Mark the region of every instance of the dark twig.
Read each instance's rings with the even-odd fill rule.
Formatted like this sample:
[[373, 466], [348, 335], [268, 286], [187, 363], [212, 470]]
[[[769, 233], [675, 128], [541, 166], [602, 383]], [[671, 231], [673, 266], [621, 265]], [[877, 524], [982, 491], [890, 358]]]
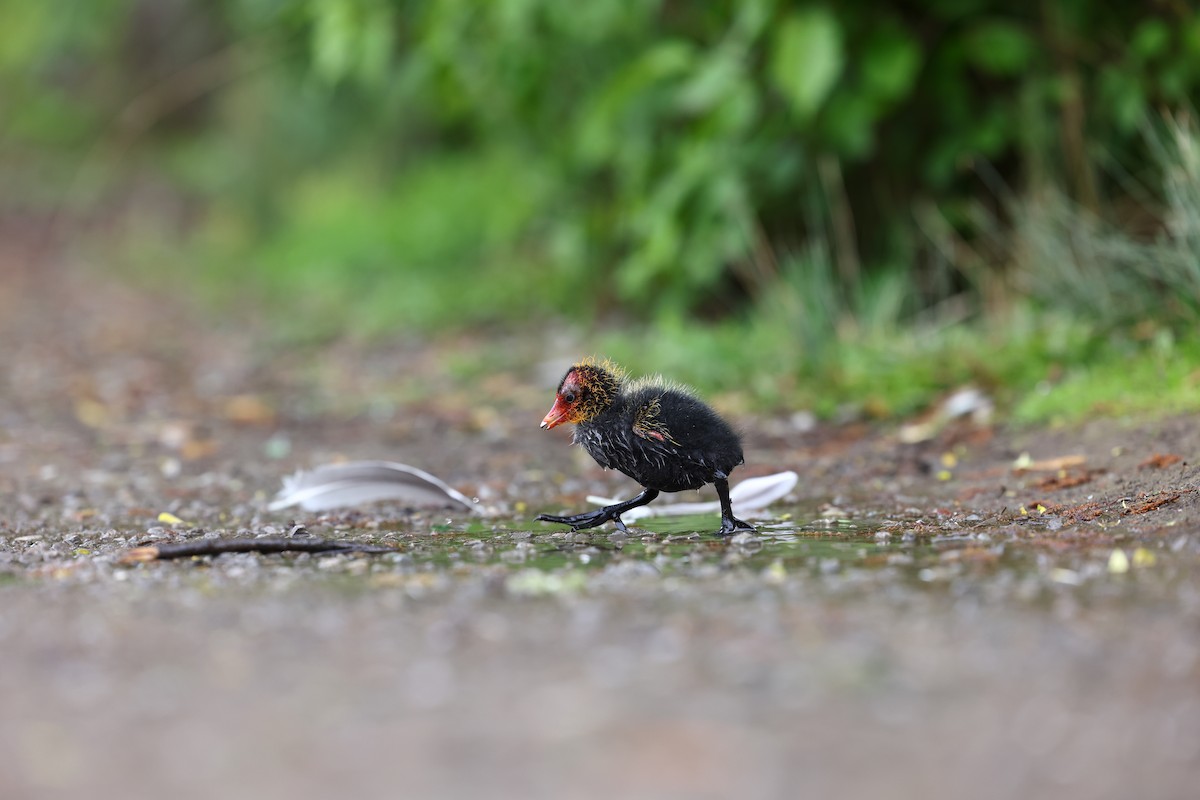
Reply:
[[310, 553], [330, 552], [335, 553], [383, 553], [398, 552], [397, 547], [315, 538], [261, 537], [257, 538], [221, 538], [201, 539], [132, 548], [121, 557], [120, 562], [127, 564], [159, 560], [218, 555], [226, 553], [244, 553], [248, 552], [269, 553], [299, 552]]

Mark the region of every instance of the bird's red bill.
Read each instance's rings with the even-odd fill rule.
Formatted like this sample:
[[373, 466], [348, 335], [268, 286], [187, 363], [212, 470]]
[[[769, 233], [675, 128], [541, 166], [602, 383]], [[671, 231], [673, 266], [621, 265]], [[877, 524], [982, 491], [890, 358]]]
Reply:
[[550, 429], [567, 421], [570, 413], [570, 406], [560, 397], [556, 397], [554, 404], [549, 412], [546, 414], [541, 423], [541, 427], [545, 429]]

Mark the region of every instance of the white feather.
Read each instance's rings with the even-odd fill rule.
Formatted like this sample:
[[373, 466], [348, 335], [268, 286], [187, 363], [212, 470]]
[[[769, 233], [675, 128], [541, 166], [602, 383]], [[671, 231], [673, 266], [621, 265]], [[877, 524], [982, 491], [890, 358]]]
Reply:
[[474, 510], [474, 505], [467, 497], [427, 472], [401, 463], [382, 461], [358, 461], [324, 465], [284, 477], [282, 489], [268, 507], [273, 511], [297, 505], [308, 511], [322, 511], [336, 508], [351, 507], [382, 500], [395, 500], [411, 507], [429, 508], [459, 505]]
[[[750, 478], [730, 488], [730, 499], [735, 515], [749, 516], [783, 497], [795, 487], [799, 477], [793, 470], [770, 475]], [[624, 512], [621, 516], [626, 522], [645, 517], [712, 513], [720, 510], [719, 501], [683, 503], [639, 506]], [[607, 506], [617, 503], [617, 499], [589, 496], [586, 500], [594, 504]]]

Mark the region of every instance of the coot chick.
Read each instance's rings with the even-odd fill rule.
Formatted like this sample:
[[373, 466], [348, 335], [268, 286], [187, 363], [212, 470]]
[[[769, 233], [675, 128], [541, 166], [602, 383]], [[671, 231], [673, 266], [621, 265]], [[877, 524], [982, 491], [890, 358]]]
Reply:
[[582, 445], [601, 467], [622, 472], [642, 485], [643, 491], [632, 499], [596, 510], [568, 516], [538, 515], [537, 520], [566, 524], [573, 530], [595, 527], [612, 519], [620, 530], [627, 530], [619, 515], [630, 509], [649, 503], [661, 493], [691, 490], [712, 482], [721, 501], [721, 534], [755, 530], [752, 526], [734, 517], [729, 496], [728, 475], [744, 461], [740, 437], [723, 418], [684, 387], [664, 383], [660, 377], [627, 382], [624, 371], [609, 361], [586, 360], [571, 366], [559, 384], [553, 406], [540, 424], [546, 430], [566, 422], [575, 423], [573, 442]]

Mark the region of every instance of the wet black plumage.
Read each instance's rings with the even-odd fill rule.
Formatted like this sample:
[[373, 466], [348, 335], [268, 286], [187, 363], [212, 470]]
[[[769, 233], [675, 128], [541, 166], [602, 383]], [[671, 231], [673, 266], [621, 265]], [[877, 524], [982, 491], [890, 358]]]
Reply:
[[[740, 439], [730, 426], [708, 406], [690, 394], [668, 387], [648, 385], [621, 392], [610, 407], [593, 419], [579, 423], [574, 434], [575, 443], [583, 446], [602, 467], [618, 470], [646, 487], [668, 492], [696, 489], [727, 475], [744, 461]], [[639, 418], [651, 417], [661, 425], [662, 431], [639, 426]]]
[[600, 466], [618, 470], [641, 484], [645, 490], [634, 499], [590, 512], [564, 517], [542, 514], [539, 519], [571, 525], [574, 529], [592, 527], [611, 520], [624, 530], [619, 514], [652, 500], [661, 492], [676, 492], [714, 484], [722, 505], [722, 533], [754, 529], [733, 516], [728, 497], [728, 475], [744, 461], [740, 437], [725, 420], [688, 390], [655, 379], [627, 382], [619, 368], [609, 363], [582, 362], [571, 367], [558, 386], [554, 406], [541, 424], [548, 429], [564, 422], [575, 422], [574, 442], [584, 447]]

